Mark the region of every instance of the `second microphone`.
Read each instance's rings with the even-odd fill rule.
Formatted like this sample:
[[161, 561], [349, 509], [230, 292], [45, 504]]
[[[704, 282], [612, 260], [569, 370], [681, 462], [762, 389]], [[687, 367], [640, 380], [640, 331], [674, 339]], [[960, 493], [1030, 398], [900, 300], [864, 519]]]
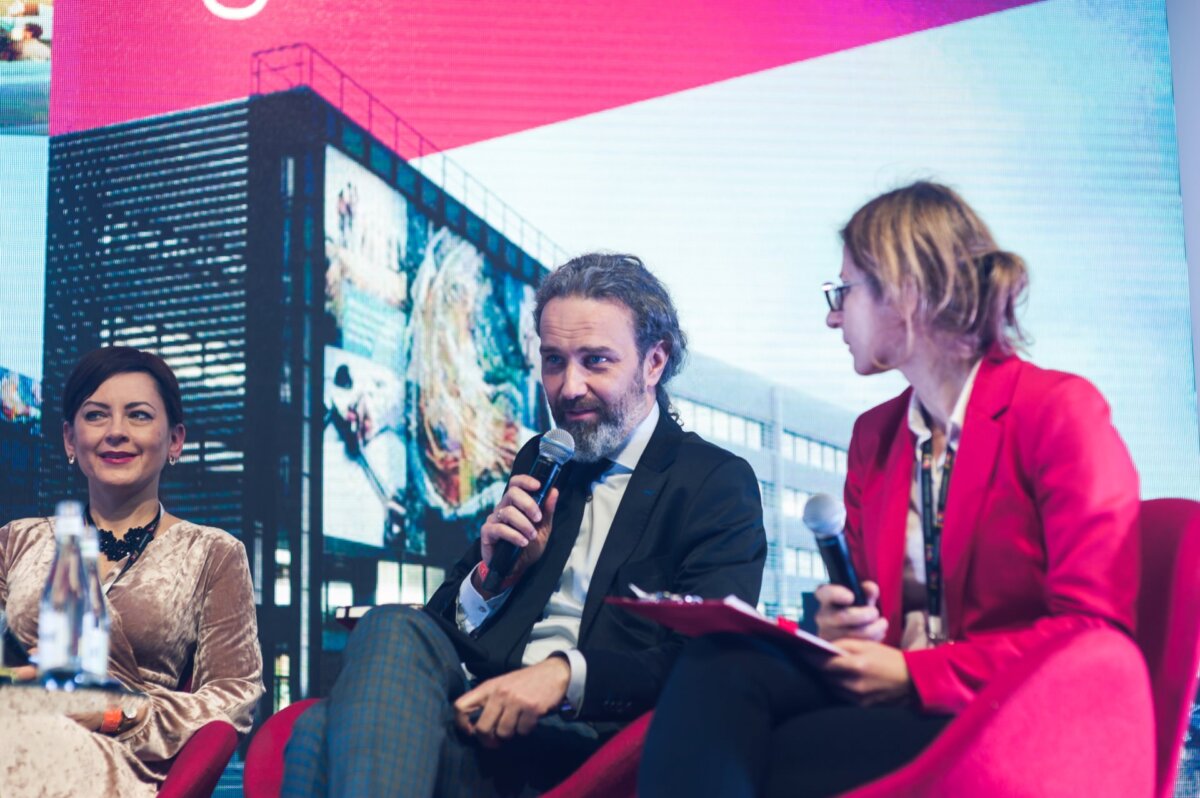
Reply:
[[819, 493], [812, 496], [806, 504], [803, 514], [803, 522], [813, 533], [831, 582], [846, 587], [853, 592], [855, 606], [866, 605], [866, 598], [851, 560], [844, 534], [846, 512], [843, 504], [828, 494]]

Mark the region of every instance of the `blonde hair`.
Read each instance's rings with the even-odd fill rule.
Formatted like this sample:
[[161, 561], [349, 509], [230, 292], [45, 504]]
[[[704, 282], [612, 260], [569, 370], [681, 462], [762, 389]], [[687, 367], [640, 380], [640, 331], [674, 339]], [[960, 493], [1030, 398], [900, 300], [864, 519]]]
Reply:
[[994, 346], [1009, 355], [1027, 340], [1016, 319], [1016, 308], [1029, 281], [1024, 260], [1016, 254], [999, 249], [986, 225], [966, 202], [949, 187], [928, 181], [919, 181], [878, 196], [856, 211], [839, 234], [855, 265], [864, 272], [876, 298], [891, 300], [896, 307], [906, 307], [902, 299], [905, 290], [913, 291], [917, 303], [905, 321], [908, 348], [913, 346], [915, 320], [944, 336], [963, 358], [975, 358]]

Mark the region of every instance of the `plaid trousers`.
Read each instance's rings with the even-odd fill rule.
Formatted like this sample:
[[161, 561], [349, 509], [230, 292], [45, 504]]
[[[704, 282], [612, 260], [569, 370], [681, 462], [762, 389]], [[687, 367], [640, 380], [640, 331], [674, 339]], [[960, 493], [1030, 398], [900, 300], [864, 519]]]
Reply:
[[470, 687], [454, 646], [435, 621], [422, 611], [395, 605], [375, 607], [359, 621], [345, 648], [343, 669], [327, 700], [314, 705], [299, 717], [286, 749], [283, 794], [286, 798], [428, 796], [460, 798], [520, 793], [528, 776], [542, 790], [568, 774], [601, 745], [608, 734], [600, 734], [588, 724], [565, 721], [553, 715], [543, 719], [529, 736], [511, 741], [495, 751], [486, 750], [456, 728], [452, 703]]

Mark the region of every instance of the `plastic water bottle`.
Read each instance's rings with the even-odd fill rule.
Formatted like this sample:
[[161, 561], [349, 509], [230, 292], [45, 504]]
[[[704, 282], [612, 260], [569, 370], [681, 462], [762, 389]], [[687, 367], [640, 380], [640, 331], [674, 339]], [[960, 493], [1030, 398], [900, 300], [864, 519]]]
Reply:
[[55, 532], [57, 548], [40, 604], [38, 631], [38, 679], [48, 687], [70, 688], [80, 671], [80, 643], [87, 604], [87, 576], [81, 548], [84, 525], [83, 507], [79, 502], [61, 501], [56, 510]]
[[94, 527], [86, 526], [83, 533], [81, 549], [86, 578], [85, 584], [86, 604], [83, 616], [80, 644], [81, 680], [89, 684], [102, 685], [108, 682], [108, 669], [110, 622], [99, 571], [98, 560], [100, 552], [98, 534]]

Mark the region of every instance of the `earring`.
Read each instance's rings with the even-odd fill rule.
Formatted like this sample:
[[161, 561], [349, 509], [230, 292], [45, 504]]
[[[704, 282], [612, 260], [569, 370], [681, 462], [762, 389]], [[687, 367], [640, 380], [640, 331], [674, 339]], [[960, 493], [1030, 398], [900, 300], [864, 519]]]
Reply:
[[177, 463], [178, 459], [174, 456], [169, 456], [168, 459], [168, 465], [173, 466]]
[[68, 464], [73, 466], [75, 463], [76, 459], [74, 454], [69, 454], [68, 457]]

